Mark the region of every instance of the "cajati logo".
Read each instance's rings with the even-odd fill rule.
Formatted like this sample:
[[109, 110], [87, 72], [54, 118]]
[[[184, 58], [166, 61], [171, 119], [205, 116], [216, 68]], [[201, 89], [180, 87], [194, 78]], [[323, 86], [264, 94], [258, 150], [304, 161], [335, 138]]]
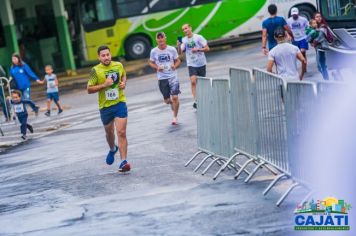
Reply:
[[313, 199], [309, 202], [304, 202], [300, 205], [298, 205], [295, 211], [295, 224], [294, 229], [297, 230], [350, 230], [348, 214], [351, 208], [351, 205], [340, 199], [339, 200], [333, 197], [328, 197], [323, 200], [315, 200]]

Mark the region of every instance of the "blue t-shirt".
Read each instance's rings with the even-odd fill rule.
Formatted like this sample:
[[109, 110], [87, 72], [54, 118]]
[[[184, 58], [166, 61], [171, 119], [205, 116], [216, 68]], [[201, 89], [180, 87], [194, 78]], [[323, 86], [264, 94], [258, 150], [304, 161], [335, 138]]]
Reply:
[[15, 80], [17, 85], [17, 89], [22, 90], [26, 90], [24, 89], [30, 88], [30, 79], [35, 80], [35, 81], [40, 79], [36, 76], [36, 75], [30, 68], [26, 63], [23, 63], [23, 66], [13, 65], [10, 70], [11, 77], [12, 76]]
[[287, 24], [284, 18], [279, 16], [274, 16], [276, 17], [271, 17], [263, 21], [262, 26], [262, 28], [267, 30], [268, 46], [269, 50], [270, 50], [277, 45], [277, 42], [274, 37], [274, 33], [275, 29], [279, 27], [283, 27]]

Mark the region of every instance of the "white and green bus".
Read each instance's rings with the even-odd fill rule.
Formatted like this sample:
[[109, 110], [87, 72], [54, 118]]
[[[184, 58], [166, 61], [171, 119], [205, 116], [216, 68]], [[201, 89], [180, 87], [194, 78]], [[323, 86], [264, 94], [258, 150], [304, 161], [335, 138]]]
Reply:
[[211, 42], [219, 42], [237, 39], [261, 31], [261, 25], [263, 20], [268, 17], [267, 6], [272, 3], [278, 5], [278, 15], [288, 17], [292, 7], [298, 7], [301, 15], [311, 18], [316, 9], [316, 0], [80, 0], [79, 5], [81, 18], [82, 46], [85, 61], [92, 61], [97, 59], [96, 49], [100, 45], [105, 44], [109, 46], [114, 56], [124, 56], [129, 59], [135, 59], [148, 57], [151, 47], [155, 44], [154, 39], [156, 31], [165, 31], [169, 44], [175, 45], [178, 36], [182, 36], [181, 26], [185, 23], [192, 25], [194, 32], [204, 35]]

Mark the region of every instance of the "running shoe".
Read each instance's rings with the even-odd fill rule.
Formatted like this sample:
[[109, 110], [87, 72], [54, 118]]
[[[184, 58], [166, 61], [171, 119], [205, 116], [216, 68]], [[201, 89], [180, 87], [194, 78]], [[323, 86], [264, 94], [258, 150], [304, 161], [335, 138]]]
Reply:
[[50, 111], [48, 109], [48, 111], [44, 113], [48, 118], [50, 115]]
[[59, 109], [58, 111], [58, 115], [62, 113], [63, 111], [63, 109]]
[[24, 141], [25, 139], [26, 141], [27, 137], [26, 135], [22, 135], [21, 137]]
[[195, 101], [193, 104], [193, 108], [197, 109], [197, 103]]
[[117, 171], [121, 172], [125, 172], [130, 171], [131, 167], [129, 163], [128, 164], [127, 160], [123, 160], [120, 164], [119, 166], [119, 170]]
[[106, 159], [106, 163], [109, 165], [112, 165], [114, 162], [114, 157], [116, 153], [118, 150], [118, 146], [115, 145], [115, 151], [111, 151], [111, 149], [107, 155]]
[[27, 128], [30, 132], [31, 133], [35, 132], [34, 131], [32, 125], [27, 124], [27, 126], [26, 124]]

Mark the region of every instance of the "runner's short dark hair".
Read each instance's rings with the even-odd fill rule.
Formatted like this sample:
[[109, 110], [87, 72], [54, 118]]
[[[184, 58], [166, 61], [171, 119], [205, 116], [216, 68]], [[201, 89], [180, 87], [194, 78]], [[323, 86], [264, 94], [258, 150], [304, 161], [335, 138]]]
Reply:
[[277, 6], [274, 4], [270, 4], [268, 7], [268, 11], [271, 15], [275, 15], [277, 12]]
[[282, 27], [277, 27], [274, 32], [274, 37], [278, 38], [283, 37], [287, 36], [286, 35], [285, 29]]
[[104, 50], [109, 50], [110, 51], [109, 47], [105, 45], [101, 45], [103, 46], [99, 46], [97, 50], [98, 55], [100, 55], [100, 52]]

